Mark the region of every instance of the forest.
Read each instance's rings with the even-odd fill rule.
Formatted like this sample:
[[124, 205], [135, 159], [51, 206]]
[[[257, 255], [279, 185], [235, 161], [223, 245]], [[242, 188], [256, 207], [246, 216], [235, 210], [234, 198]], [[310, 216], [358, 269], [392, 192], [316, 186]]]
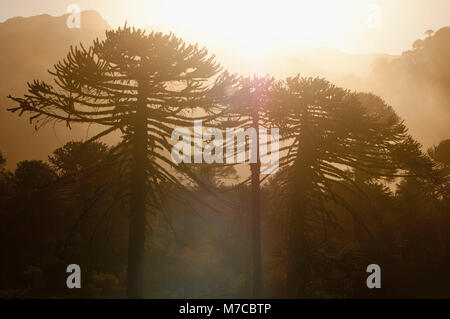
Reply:
[[[270, 75], [246, 77], [226, 71], [207, 49], [170, 34], [147, 32], [126, 25], [106, 32], [105, 39], [97, 39], [88, 46], [72, 46], [65, 57], [49, 69], [50, 81], [29, 79], [27, 91], [19, 95], [12, 93], [4, 107], [37, 129], [60, 123], [70, 130], [73, 125], [80, 125], [87, 130], [92, 126], [96, 133], [87, 139], [70, 141], [55, 149], [46, 160], [23, 159], [13, 168], [6, 166], [8, 158], [0, 154], [0, 240], [2, 244], [0, 270], [0, 297], [7, 298], [416, 298], [450, 298], [450, 138], [426, 149], [412, 136], [402, 118], [377, 94], [340, 87], [323, 78], [296, 76], [278, 80]], [[169, 155], [173, 146], [172, 131], [178, 127], [191, 127], [201, 119], [205, 128], [238, 128], [242, 129], [279, 128], [280, 140], [279, 169], [275, 174], [261, 175], [261, 162], [228, 163], [225, 157], [215, 163], [174, 163]], [[406, 78], [420, 96], [426, 95], [425, 82], [449, 105], [450, 66], [448, 57], [450, 29], [444, 28], [414, 43], [413, 48], [395, 60], [379, 60], [370, 79], [389, 84], [372, 90], [395, 94], [405, 89]], [[82, 289], [66, 289], [66, 266], [78, 263], [82, 272]], [[382, 285], [380, 289], [368, 289], [366, 267], [371, 264], [381, 265]], [[103, 140], [112, 134], [120, 136], [116, 145]], [[207, 147], [194, 142], [191, 147]]]

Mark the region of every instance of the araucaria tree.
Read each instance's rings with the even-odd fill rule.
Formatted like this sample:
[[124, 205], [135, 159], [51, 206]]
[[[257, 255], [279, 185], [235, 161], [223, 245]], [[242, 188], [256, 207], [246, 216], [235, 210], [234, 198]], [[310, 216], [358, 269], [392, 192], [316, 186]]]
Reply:
[[345, 208], [359, 222], [358, 214], [345, 199], [336, 192], [336, 187], [345, 187], [348, 191], [361, 197], [365, 195], [350, 177], [350, 172], [356, 170], [377, 178], [389, 179], [411, 175], [431, 178], [435, 177], [432, 161], [420, 151], [420, 145], [411, 138], [406, 128], [390, 107], [379, 98], [370, 94], [357, 94], [337, 87], [322, 79], [295, 77], [276, 83], [273, 90], [273, 101], [269, 116], [280, 125], [281, 143], [280, 172], [276, 178], [278, 189], [272, 191], [278, 195], [281, 210], [287, 217], [288, 237], [286, 283], [286, 296], [290, 298], [302, 297], [308, 283], [308, 263], [311, 253], [309, 245], [308, 231], [326, 223], [335, 224], [334, 213], [327, 208], [327, 203], [331, 202]]
[[[251, 145], [247, 145], [246, 141], [244, 141], [245, 145], [238, 145], [248, 151], [254, 152], [254, 161], [250, 163], [251, 179], [251, 235], [252, 293], [253, 298], [263, 297], [262, 263], [261, 250], [261, 202], [260, 193], [261, 183], [260, 136], [260, 128], [268, 128], [270, 121], [267, 111], [271, 102], [270, 94], [272, 86], [275, 80], [269, 76], [263, 77], [255, 77], [251, 78], [242, 78], [237, 86], [234, 90], [234, 94], [229, 98], [230, 108], [228, 111], [229, 119], [235, 129], [247, 132], [248, 129], [253, 129], [256, 136], [249, 136]], [[264, 147], [268, 147], [267, 142], [267, 138], [263, 138], [264, 142]], [[267, 170], [274, 169], [270, 166]]]
[[91, 48], [72, 47], [66, 59], [58, 63], [50, 73], [54, 78], [54, 84], [37, 81], [28, 84], [28, 93], [21, 97], [9, 97], [19, 104], [9, 111], [29, 114], [36, 129], [52, 121], [66, 122], [68, 126], [72, 123], [86, 123], [105, 127], [100, 133], [89, 140], [94, 141], [116, 130], [122, 131], [122, 142], [114, 148], [115, 156], [126, 173], [130, 198], [128, 260], [127, 279], [127, 297], [142, 298], [144, 245], [146, 224], [145, 219], [146, 212], [158, 210], [158, 192], [162, 186], [172, 183], [178, 185], [177, 172], [187, 173], [185, 166], [175, 166], [170, 157], [171, 144], [170, 139], [174, 127], [191, 127], [197, 113], [204, 120], [216, 104], [209, 88], [210, 79], [219, 72], [220, 68], [206, 50], [195, 45], [187, 45], [173, 34], [148, 33], [126, 27], [107, 32], [104, 40], [95, 40]]

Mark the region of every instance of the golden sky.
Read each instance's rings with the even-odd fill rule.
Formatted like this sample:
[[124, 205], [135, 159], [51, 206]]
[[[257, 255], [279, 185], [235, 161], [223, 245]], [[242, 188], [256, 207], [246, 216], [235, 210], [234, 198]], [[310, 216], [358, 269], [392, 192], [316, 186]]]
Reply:
[[161, 28], [175, 30], [177, 34], [194, 38], [206, 44], [211, 43], [240, 48], [250, 53], [256, 51], [284, 50], [292, 46], [324, 46], [357, 53], [392, 53], [397, 54], [409, 48], [414, 41], [422, 36], [427, 29], [435, 30], [450, 24], [450, 0], [261, 0], [89, 0], [43, 0], [37, 1], [25, 0], [1, 1], [0, 22], [14, 16], [27, 16], [45, 13], [60, 15], [65, 13], [69, 4], [78, 4], [82, 10], [96, 10], [114, 27], [121, 25], [126, 21], [137, 26], [157, 26]]

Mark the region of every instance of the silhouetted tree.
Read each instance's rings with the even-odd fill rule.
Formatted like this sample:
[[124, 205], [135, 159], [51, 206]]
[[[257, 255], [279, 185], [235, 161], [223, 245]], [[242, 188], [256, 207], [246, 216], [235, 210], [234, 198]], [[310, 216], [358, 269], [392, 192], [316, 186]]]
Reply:
[[71, 175], [82, 174], [93, 167], [100, 165], [107, 159], [109, 149], [106, 144], [97, 142], [88, 143], [80, 142], [69, 142], [62, 147], [55, 150], [52, 155], [48, 158], [50, 163], [60, 175], [64, 176]]
[[433, 147], [428, 150], [429, 155], [436, 161], [443, 164], [447, 166], [450, 166], [450, 141], [448, 138], [447, 140], [441, 141], [438, 146]]
[[230, 108], [228, 112], [230, 122], [235, 129], [240, 129], [245, 131], [250, 128], [254, 129], [256, 133], [256, 140], [249, 141], [257, 145], [246, 145], [245, 150], [256, 150], [255, 158], [256, 162], [250, 163], [251, 179], [251, 228], [252, 262], [252, 297], [257, 298], [263, 296], [261, 249], [261, 194], [260, 185], [261, 181], [260, 138], [260, 127], [266, 127], [270, 120], [267, 113], [270, 101], [270, 90], [274, 80], [272, 77], [264, 77], [242, 78], [238, 87], [234, 88], [233, 94], [230, 100]]
[[[29, 84], [29, 92], [23, 98], [9, 97], [20, 105], [9, 110], [30, 114], [30, 120], [38, 128], [52, 121], [62, 121], [68, 123], [86, 123], [106, 126], [105, 130], [88, 140], [93, 141], [117, 130], [122, 131], [122, 142], [111, 150], [115, 159], [126, 174], [130, 192], [130, 210], [127, 285], [127, 297], [142, 297], [144, 243], [145, 239], [145, 214], [147, 205], [153, 210], [158, 210], [158, 194], [161, 190], [162, 181], [179, 185], [179, 181], [173, 172], [187, 173], [186, 167], [172, 162], [170, 156], [171, 145], [169, 141], [174, 127], [190, 127], [196, 111], [203, 110], [210, 112], [216, 101], [206, 82], [219, 71], [219, 67], [205, 49], [201, 49], [196, 45], [187, 45], [180, 39], [171, 34], [152, 33], [147, 35], [143, 31], [125, 26], [114, 31], [107, 31], [105, 40], [96, 40], [90, 48], [72, 47], [66, 59], [58, 63], [50, 74], [54, 76], [55, 85], [37, 81]], [[198, 118], [207, 119], [211, 116], [203, 112]], [[218, 84], [216, 92], [223, 92]]]
[[[271, 116], [278, 119], [282, 138], [287, 150], [280, 159], [281, 172], [278, 176], [278, 191], [281, 209], [288, 214], [289, 234], [286, 288], [288, 297], [301, 297], [307, 283], [308, 271], [308, 257], [312, 252], [306, 229], [328, 222], [333, 223], [333, 213], [323, 204], [330, 200], [346, 208], [354, 218], [360, 221], [358, 216], [344, 198], [334, 191], [336, 185], [344, 186], [349, 180], [348, 169], [355, 169], [370, 175], [390, 178], [407, 175], [412, 171], [416, 174], [431, 175], [432, 162], [420, 152], [420, 145], [409, 136], [405, 127], [395, 114], [381, 111], [389, 108], [380, 99], [372, 95], [360, 96], [337, 87], [322, 79], [303, 78], [297, 77], [276, 83], [274, 107]], [[361, 190], [352, 182], [351, 191], [362, 196]]]
[[27, 194], [27, 191], [34, 192], [32, 191], [37, 191], [44, 186], [49, 184], [56, 179], [57, 175], [55, 173], [48, 164], [41, 161], [31, 160], [32, 161], [27, 160], [18, 163], [15, 171], [14, 176], [18, 189], [22, 190], [24, 195]]

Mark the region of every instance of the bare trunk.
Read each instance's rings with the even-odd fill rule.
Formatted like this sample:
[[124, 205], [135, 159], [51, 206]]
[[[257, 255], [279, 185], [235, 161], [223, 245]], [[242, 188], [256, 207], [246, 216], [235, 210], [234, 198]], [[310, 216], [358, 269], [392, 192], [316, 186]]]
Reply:
[[134, 161], [132, 171], [131, 200], [130, 205], [128, 256], [127, 281], [127, 298], [142, 298], [143, 294], [144, 266], [145, 224], [146, 203], [147, 191], [146, 165], [147, 159], [147, 133], [146, 104], [145, 99], [141, 97], [136, 115], [134, 136], [132, 141], [133, 145], [133, 153]]
[[260, 171], [261, 165], [259, 155], [259, 119], [257, 111], [254, 111], [252, 115], [253, 119], [253, 127], [255, 128], [257, 137], [256, 141], [257, 145], [256, 147], [257, 151], [256, 153], [257, 162], [251, 164], [251, 179], [252, 183], [251, 198], [252, 234], [252, 298], [258, 298], [262, 297], [262, 282], [261, 238], [260, 196]]
[[288, 243], [286, 288], [286, 298], [302, 298], [304, 295], [304, 291], [306, 286], [307, 268], [307, 247], [305, 235], [305, 220], [304, 218], [305, 208], [300, 199], [295, 201], [294, 207], [290, 219], [290, 227]]
[[301, 132], [299, 150], [299, 156], [294, 165], [295, 176], [291, 176], [292, 180], [291, 188], [293, 192], [291, 195], [289, 223], [287, 259], [286, 286], [286, 298], [303, 298], [307, 282], [308, 270], [308, 249], [306, 233], [306, 216], [309, 209], [307, 193], [311, 190], [313, 182], [313, 174], [311, 166], [314, 161], [314, 150], [309, 139], [310, 133], [308, 129], [308, 109], [305, 108], [302, 115], [301, 126]]

